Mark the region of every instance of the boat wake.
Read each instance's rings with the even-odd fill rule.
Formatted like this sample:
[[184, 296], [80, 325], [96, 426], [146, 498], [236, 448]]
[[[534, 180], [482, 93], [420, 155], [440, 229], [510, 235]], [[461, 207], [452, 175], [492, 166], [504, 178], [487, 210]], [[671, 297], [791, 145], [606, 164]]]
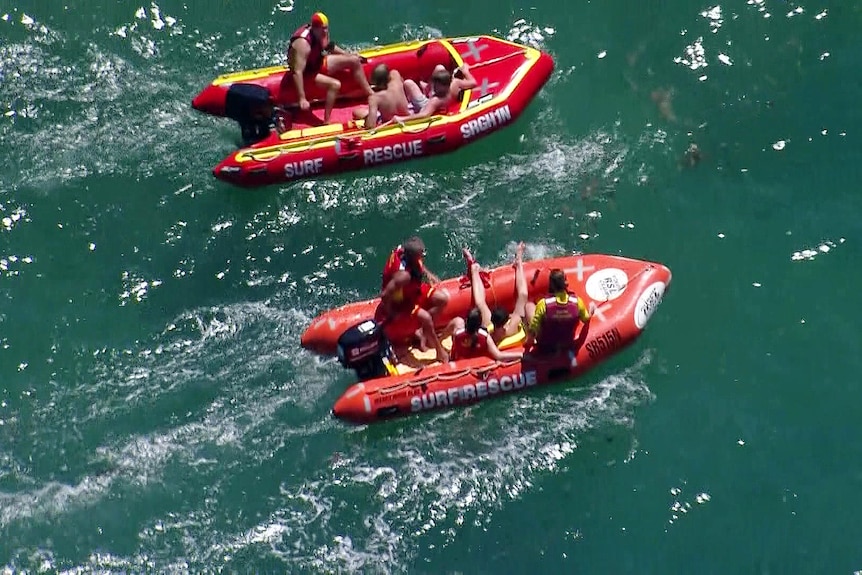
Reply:
[[[336, 455], [329, 469], [312, 477], [282, 484], [282, 506], [259, 523], [211, 549], [210, 557], [234, 556], [250, 547], [276, 556], [293, 571], [406, 572], [428, 542], [442, 537], [441, 546], [455, 543], [465, 525], [482, 527], [492, 523], [496, 511], [533, 489], [547, 473], [556, 473], [585, 436], [605, 426], [630, 426], [636, 406], [650, 399], [651, 393], [639, 375], [651, 357], [646, 352], [632, 368], [607, 377], [585, 390], [570, 386], [555, 392], [527, 395], [499, 402], [492, 407], [448, 412], [415, 423], [390, 426], [384, 432], [359, 428], [352, 433], [344, 453]], [[370, 501], [376, 512], [358, 511], [368, 508]]]
[[[299, 352], [287, 340], [298, 338], [299, 324], [309, 319], [257, 305], [241, 305], [215, 310], [202, 310], [177, 319], [151, 347], [107, 358], [94, 386], [59, 392], [36, 415], [36, 420], [69, 421], [67, 428], [49, 433], [91, 435], [96, 428], [110, 430], [94, 451], [67, 472], [67, 477], [37, 477], [22, 471], [18, 490], [0, 494], [0, 529], [11, 555], [10, 569], [47, 565], [90, 573], [106, 569], [153, 569], [165, 572], [206, 569], [218, 564], [237, 569], [251, 555], [292, 572], [340, 571], [405, 572], [427, 544], [442, 536], [441, 546], [456, 542], [465, 525], [486, 526], [507, 503], [529, 493], [544, 475], [556, 473], [585, 437], [606, 426], [630, 426], [635, 408], [651, 397], [641, 374], [651, 359], [647, 352], [630, 368], [582, 389], [572, 384], [465, 409], [375, 428], [345, 428], [328, 417], [340, 368], [332, 362]], [[56, 547], [111, 548], [111, 538], [138, 540], [139, 550], [128, 554], [91, 552], [77, 560], [49, 549], [33, 549], [24, 544], [48, 524], [54, 529], [80, 524], [88, 516], [94, 532], [55, 537]], [[124, 508], [148, 506], [137, 524], [118, 526], [110, 520]], [[140, 412], [165, 414], [144, 422], [135, 420]], [[309, 452], [300, 445], [329, 445], [329, 450]]]

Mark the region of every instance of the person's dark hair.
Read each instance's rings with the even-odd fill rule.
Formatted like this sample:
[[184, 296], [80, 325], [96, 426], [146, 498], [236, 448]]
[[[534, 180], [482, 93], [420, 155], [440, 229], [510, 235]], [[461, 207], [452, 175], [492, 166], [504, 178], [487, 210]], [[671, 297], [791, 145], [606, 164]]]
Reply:
[[550, 271], [549, 284], [549, 291], [552, 293], [567, 292], [567, 283], [565, 273], [560, 269], [554, 269]]
[[482, 320], [481, 313], [478, 308], [473, 308], [467, 313], [465, 324], [465, 329], [467, 333], [471, 335], [471, 342], [470, 346], [471, 348], [476, 346], [478, 341], [478, 332], [482, 325]]
[[498, 307], [492, 311], [491, 316], [491, 321], [495, 328], [500, 328], [504, 327], [509, 318], [509, 314], [504, 308]]
[[408, 260], [412, 261], [416, 261], [425, 256], [425, 246], [423, 241], [418, 236], [413, 236], [405, 241], [403, 244], [404, 253]]

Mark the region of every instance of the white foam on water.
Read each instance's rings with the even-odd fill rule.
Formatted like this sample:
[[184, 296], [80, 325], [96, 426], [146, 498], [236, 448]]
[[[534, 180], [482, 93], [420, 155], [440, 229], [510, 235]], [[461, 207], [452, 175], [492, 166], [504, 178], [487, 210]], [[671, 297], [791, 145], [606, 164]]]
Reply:
[[[57, 522], [62, 517], [100, 504], [120, 490], [143, 493], [169, 481], [183, 481], [189, 467], [197, 468], [199, 474], [211, 475], [215, 493], [222, 478], [234, 476], [246, 465], [256, 465], [272, 457], [272, 453], [294, 443], [299, 438], [322, 433], [334, 423], [323, 415], [309, 423], [283, 427], [275, 423], [283, 411], [311, 413], [328, 390], [326, 379], [341, 368], [319, 361], [284, 342], [298, 338], [298, 330], [311, 319], [294, 311], [283, 312], [262, 306], [240, 306], [229, 308], [222, 319], [197, 316], [190, 319], [199, 326], [197, 339], [188, 338], [191, 330], [174, 327], [166, 332], [184, 331], [178, 340], [159, 342], [159, 348], [114, 356], [113, 363], [105, 363], [103, 372], [71, 389], [58, 386], [51, 401], [37, 406], [33, 413], [34, 425], [50, 435], [71, 433], [88, 423], [123, 418], [124, 414], [156, 410], [160, 402], [178, 393], [187, 393], [205, 381], [220, 388], [211, 401], [195, 406], [185, 402], [190, 411], [175, 425], [107, 441], [90, 454], [89, 461], [75, 464], [84, 470], [76, 482], [45, 481], [29, 476], [24, 467], [15, 473], [22, 488], [13, 493], [0, 493], [0, 528], [13, 530]], [[285, 362], [296, 363], [295, 376], [287, 382], [270, 381], [273, 367]], [[43, 427], [38, 421], [64, 421], [72, 430]], [[244, 329], [243, 344], [224, 347]], [[80, 411], [90, 397], [92, 406], [86, 414]], [[17, 468], [12, 460], [3, 460], [3, 468]], [[214, 357], [228, 355], [216, 366]], [[263, 443], [253, 438], [266, 434]], [[241, 354], [243, 358], [231, 359], [232, 354]], [[175, 549], [169, 554], [175, 559]]]
[[[99, 483], [89, 478], [71, 489], [49, 487], [43, 507], [34, 507], [23, 493], [6, 512], [9, 523], [37, 515], [42, 520], [94, 503], [121, 485], [133, 484], [141, 488], [164, 481], [173, 470], [191, 466], [210, 476], [207, 501], [187, 511], [173, 511], [154, 519], [139, 532], [140, 550], [127, 557], [95, 552], [75, 572], [146, 569], [164, 572], [188, 572], [220, 565], [235, 569], [234, 558], [247, 556], [248, 552], [278, 560], [285, 569], [322, 572], [401, 572], [418, 554], [422, 537], [444, 535], [444, 545], [453, 545], [467, 526], [488, 526], [497, 511], [531, 491], [544, 475], [556, 473], [585, 437], [606, 426], [631, 427], [635, 408], [652, 397], [640, 374], [651, 358], [646, 351], [635, 365], [583, 389], [571, 382], [500, 400], [484, 405], [423, 416], [379, 431], [364, 427], [343, 429], [327, 419], [296, 426], [274, 425], [283, 395], [258, 398], [248, 392], [239, 402], [216, 401], [203, 419], [165, 431], [102, 447], [98, 454], [110, 467]], [[220, 501], [225, 482], [251, 464], [268, 466], [273, 454], [330, 433], [334, 425], [348, 436], [349, 453], [339, 455], [314, 475], [290, 475], [283, 480], [278, 496], [269, 500], [270, 512], [259, 519], [235, 517], [235, 504]], [[236, 462], [214, 454], [225, 450], [244, 454]]]
[[11, 231], [21, 224], [30, 221], [25, 208], [21, 207], [8, 207], [4, 204], [0, 204], [0, 215], [2, 215], [2, 219], [0, 219], [0, 232], [6, 232]]
[[723, 19], [722, 10], [720, 5], [717, 5], [699, 13], [701, 16], [709, 20], [709, 25], [712, 33], [716, 33], [721, 27], [723, 23]]
[[[547, 36], [552, 36], [557, 32], [554, 28], [533, 23], [523, 18], [521, 18], [513, 22], [509, 30], [502, 34], [507, 40], [521, 44], [531, 46], [542, 50], [546, 50], [545, 41]], [[501, 32], [495, 29], [493, 32], [498, 34]]]
[[670, 489], [670, 493], [672, 501], [669, 507], [669, 516], [665, 530], [666, 533], [668, 528], [677, 523], [691, 512], [695, 510], [695, 506], [691, 504], [703, 505], [711, 501], [711, 496], [705, 492], [700, 492], [696, 493], [692, 496], [685, 496], [686, 486], [684, 481], [681, 487], [674, 487]]
[[31, 572], [40, 573], [54, 573], [58, 572], [58, 563], [52, 550], [43, 548], [36, 548], [31, 550], [17, 550], [13, 553], [10, 549], [11, 556], [8, 559], [8, 563], [4, 566], [0, 566], [0, 574], [5, 575], [13, 575], [16, 573], [26, 573]]
[[275, 15], [280, 12], [286, 13], [294, 10], [294, 0], [279, 0], [274, 7], [271, 14]]
[[87, 476], [83, 478], [76, 484], [66, 484], [54, 481], [47, 482], [36, 488], [18, 491], [11, 493], [0, 492], [0, 528], [8, 528], [16, 522], [26, 519], [38, 518], [44, 520], [63, 512], [73, 505], [88, 505], [98, 501], [115, 480], [115, 475], [107, 474], [100, 476]]
[[[104, 52], [94, 45], [87, 46], [82, 65], [69, 66], [42, 44], [0, 45], [0, 58], [14, 58], [20, 72], [8, 75], [0, 89], [0, 97], [8, 91], [16, 92], [18, 117], [30, 118], [34, 134], [12, 149], [13, 158], [20, 170], [19, 178], [12, 185], [42, 186], [63, 183], [92, 174], [102, 174], [130, 170], [151, 174], [157, 164], [159, 170], [170, 171], [171, 164], [179, 164], [179, 158], [167, 151], [177, 143], [158, 129], [152, 129], [151, 118], [166, 115], [176, 118], [189, 115], [188, 106], [176, 100], [161, 110], [158, 103], [164, 91], [176, 91], [176, 79], [171, 79], [157, 68], [140, 71], [118, 56]], [[117, 102], [131, 94], [146, 105], [148, 113], [130, 112]], [[58, 117], [53, 109], [60, 104], [66, 105], [75, 104], [69, 112], [74, 118]], [[161, 118], [158, 123], [165, 128], [165, 123]], [[57, 79], [62, 77], [64, 81], [58, 85]], [[139, 163], [133, 162], [137, 154]], [[43, 153], [50, 148], [51, 154]]]
[[[13, 149], [11, 160], [19, 167], [19, 176], [11, 185], [13, 189], [23, 185], [47, 189], [94, 174], [122, 174], [145, 178], [156, 173], [181, 174], [190, 172], [208, 184], [214, 184], [209, 171], [232, 144], [225, 141], [222, 151], [216, 146], [199, 146], [200, 141], [212, 141], [212, 126], [218, 119], [204, 119], [188, 106], [187, 95], [211, 79], [177, 77], [175, 68], [162, 66], [162, 59], [177, 53], [217, 59], [226, 58], [238, 64], [243, 54], [275, 59], [283, 58], [281, 46], [261, 50], [254, 47], [270, 40], [250, 39], [247, 46], [237, 46], [234, 39], [230, 51], [216, 45], [210, 55], [196, 46], [206, 40], [196, 33], [184, 40], [181, 17], [167, 14], [155, 1], [131, 14], [127, 22], [95, 30], [95, 38], [79, 48], [78, 62], [69, 62], [64, 52], [79, 39], [33, 24], [28, 38], [17, 43], [0, 43], [0, 101], [9, 99], [12, 114], [0, 129], [5, 138], [8, 126], [26, 119], [29, 136]], [[136, 54], [151, 61], [145, 66], [138, 66]], [[126, 48], [115, 48], [118, 39], [126, 43]], [[7, 73], [3, 62], [16, 63]], [[200, 157], [199, 169], [188, 166]], [[201, 69], [213, 69], [208, 62], [202, 62]], [[134, 109], [127, 104], [130, 99], [139, 103]], [[101, 43], [99, 34], [111, 40]]]
[[[631, 426], [633, 408], [652, 397], [639, 375], [650, 359], [646, 352], [635, 366], [581, 391], [573, 385], [557, 393], [550, 388], [533, 394], [506, 398], [505, 412], [483, 421], [472, 414], [485, 407], [474, 407], [431, 415], [417, 425], [406, 425], [374, 440], [387, 444], [384, 449], [370, 445], [342, 457], [318, 477], [284, 481], [282, 506], [257, 524], [221, 540], [197, 560], [207, 562], [254, 547], [280, 558], [287, 568], [326, 571], [392, 571], [409, 564], [421, 545], [416, 538], [444, 532], [447, 545], [456, 543], [462, 525], [489, 525], [496, 511], [534, 488], [537, 477], [556, 472], [590, 430], [610, 425]], [[367, 509], [369, 504], [377, 510], [365, 515], [356, 507]], [[372, 432], [360, 427], [352, 432], [361, 436]]]
[[837, 241], [825, 240], [815, 247], [813, 248], [805, 248], [801, 250], [795, 251], [791, 254], [791, 261], [811, 261], [820, 255], [828, 253], [833, 249], [842, 244], [846, 241], [845, 238], [839, 238]]
[[705, 49], [703, 46], [703, 37], [698, 37], [695, 42], [687, 46], [683, 50], [683, 55], [676, 57], [672, 60], [676, 63], [686, 66], [692, 70], [697, 70], [708, 66]]

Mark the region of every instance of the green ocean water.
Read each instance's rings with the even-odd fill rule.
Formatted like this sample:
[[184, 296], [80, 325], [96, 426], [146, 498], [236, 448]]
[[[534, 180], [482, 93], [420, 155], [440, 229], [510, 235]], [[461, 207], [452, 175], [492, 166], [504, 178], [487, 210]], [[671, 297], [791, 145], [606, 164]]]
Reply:
[[[726, 3], [536, 2], [390, 2], [295, 4], [287, 2], [0, 2], [0, 568], [3, 572], [554, 573], [857, 573], [862, 571], [862, 469], [859, 331], [860, 235], [862, 6], [768, 0]], [[638, 343], [580, 380], [464, 409], [367, 427], [345, 427], [328, 410], [352, 378], [334, 362], [299, 350], [299, 335], [316, 313], [375, 293], [383, 260], [395, 243], [418, 231], [429, 247], [429, 266], [442, 277], [462, 273], [461, 247], [468, 245], [487, 266], [509, 261], [517, 241], [525, 240], [529, 259], [573, 252], [613, 253], [663, 262], [675, 273], [671, 289]], [[328, 13], [338, 43], [359, 47], [414, 38], [490, 33], [543, 48], [556, 59], [553, 76], [517, 123], [454, 154], [357, 174], [250, 191], [221, 184], [210, 173], [238, 139], [234, 125], [192, 111], [190, 99], [219, 73], [279, 63], [290, 31], [318, 8]], [[684, 161], [691, 142], [703, 153], [695, 166]]]

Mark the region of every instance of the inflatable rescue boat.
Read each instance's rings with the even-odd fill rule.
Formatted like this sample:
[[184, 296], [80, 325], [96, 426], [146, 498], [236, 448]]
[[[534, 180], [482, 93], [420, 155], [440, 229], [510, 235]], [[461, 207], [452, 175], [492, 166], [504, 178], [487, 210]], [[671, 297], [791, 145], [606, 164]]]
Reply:
[[489, 36], [476, 36], [405, 42], [361, 51], [366, 78], [378, 64], [384, 63], [407, 79], [427, 81], [437, 64], [456, 74], [465, 62], [479, 85], [463, 93], [445, 113], [400, 124], [391, 122], [366, 130], [363, 121], [354, 120], [353, 111], [368, 102], [348, 70], [332, 72], [343, 84], [328, 125], [322, 125], [325, 92], [314, 84], [305, 87], [312, 109], [305, 112], [299, 110], [294, 86], [287, 67], [281, 66], [227, 74], [218, 77], [192, 100], [192, 107], [207, 114], [230, 117], [239, 123], [247, 145], [233, 152], [213, 169], [215, 177], [239, 186], [254, 187], [361, 169], [453, 151], [512, 123], [526, 107], [550, 76], [554, 65], [551, 56], [537, 49]]
[[[360, 381], [348, 388], [336, 402], [332, 411], [337, 418], [354, 423], [369, 423], [398, 416], [460, 406], [576, 377], [635, 341], [659, 305], [671, 280], [671, 271], [662, 264], [608, 255], [580, 255], [523, 262], [530, 302], [547, 296], [550, 271], [556, 267], [565, 271], [570, 291], [597, 306], [585, 334], [578, 330], [573, 336], [573, 350], [554, 356], [525, 356], [523, 360], [499, 362], [489, 358], [476, 358], [442, 363], [436, 362], [434, 350], [423, 352], [405, 345], [417, 326], [401, 324], [397, 330], [382, 327], [373, 320], [380, 299], [351, 303], [322, 314], [311, 323], [302, 336], [302, 347], [326, 355], [335, 355], [345, 368], [354, 370]], [[448, 292], [449, 304], [434, 321], [441, 330], [453, 317], [464, 317], [473, 305], [468, 275], [443, 281], [434, 288]], [[501, 306], [512, 311], [516, 299], [514, 267], [509, 265], [489, 270], [485, 292], [489, 307]], [[499, 349], [523, 349], [525, 333], [518, 334], [500, 343]], [[404, 347], [396, 357], [392, 345]], [[442, 342], [447, 349], [451, 344], [450, 337]], [[582, 343], [575, 349], [576, 339]]]

